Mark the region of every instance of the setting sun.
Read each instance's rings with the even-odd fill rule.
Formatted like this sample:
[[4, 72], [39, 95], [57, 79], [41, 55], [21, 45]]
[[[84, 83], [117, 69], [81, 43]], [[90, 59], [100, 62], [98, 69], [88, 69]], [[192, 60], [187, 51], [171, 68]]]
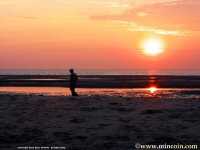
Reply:
[[163, 43], [161, 40], [154, 38], [153, 38], [146, 40], [143, 44], [143, 50], [144, 54], [151, 55], [151, 56], [155, 56], [162, 53], [164, 48]]

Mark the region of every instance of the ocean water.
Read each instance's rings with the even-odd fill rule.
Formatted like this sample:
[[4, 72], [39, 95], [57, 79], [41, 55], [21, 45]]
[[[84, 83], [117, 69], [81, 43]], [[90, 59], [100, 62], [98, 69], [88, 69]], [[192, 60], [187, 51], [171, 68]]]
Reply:
[[[181, 70], [175, 69], [169, 70], [171, 69], [165, 70], [113, 70], [94, 70], [80, 69], [76, 69], [78, 70], [74, 70], [80, 75], [186, 75], [184, 76], [190, 75], [199, 76], [200, 74], [200, 69], [198, 70], [199, 69], [193, 70], [195, 69], [187, 70]], [[64, 75], [69, 74], [68, 70], [62, 69], [48, 69], [41, 70], [43, 69], [34, 70], [30, 69], [22, 70], [2, 70], [1, 68], [0, 73], [0, 75]]]

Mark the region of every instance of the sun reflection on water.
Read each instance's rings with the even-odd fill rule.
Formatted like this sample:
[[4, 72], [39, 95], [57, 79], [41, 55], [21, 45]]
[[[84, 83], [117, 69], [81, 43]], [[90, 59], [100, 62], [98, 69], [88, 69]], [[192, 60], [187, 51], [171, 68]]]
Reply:
[[155, 87], [150, 87], [149, 90], [151, 94], [152, 92], [152, 94], [156, 92], [158, 89]]
[[[200, 98], [200, 89], [186, 89], [174, 88], [168, 89], [158, 88], [158, 86], [154, 85], [153, 85], [146, 88], [126, 89], [122, 89], [102, 88], [77, 88], [77, 92], [79, 93], [80, 97], [94, 96], [111, 96], [116, 98], [117, 97], [126, 97], [133, 98], [133, 99], [137, 97], [148, 97], [169, 98], [196, 98]], [[69, 96], [71, 95], [70, 91], [68, 87], [40, 87], [0, 87], [0, 94], [17, 95], [33, 95], [54, 96]]]

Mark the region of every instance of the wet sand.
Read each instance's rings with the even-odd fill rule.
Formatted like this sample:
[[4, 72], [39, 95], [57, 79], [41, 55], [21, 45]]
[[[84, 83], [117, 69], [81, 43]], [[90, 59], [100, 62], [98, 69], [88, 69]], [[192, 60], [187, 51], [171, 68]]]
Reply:
[[[79, 78], [78, 87], [81, 88], [146, 88], [152, 85], [156, 85], [160, 88], [200, 88], [200, 76], [184, 76], [162, 75], [138, 75], [134, 76], [128, 75], [80, 75]], [[69, 80], [68, 76], [58, 75], [1, 75], [0, 78], [0, 86], [10, 86], [39, 87], [68, 87], [69, 85]]]
[[0, 93], [0, 113], [1, 115], [0, 120], [1, 124], [0, 128], [0, 149], [4, 150], [8, 149], [13, 150], [20, 146], [59, 146], [64, 147], [68, 150], [129, 150], [135, 149], [134, 145], [137, 143], [144, 144], [175, 144], [179, 143], [184, 144], [200, 144], [200, 119], [200, 103], [199, 98], [163, 98], [155, 96], [149, 97], [134, 97], [123, 95], [111, 94], [113, 95], [92, 92], [92, 94], [84, 94], [79, 97], [61, 96], [52, 96], [29, 94], [10, 94]]

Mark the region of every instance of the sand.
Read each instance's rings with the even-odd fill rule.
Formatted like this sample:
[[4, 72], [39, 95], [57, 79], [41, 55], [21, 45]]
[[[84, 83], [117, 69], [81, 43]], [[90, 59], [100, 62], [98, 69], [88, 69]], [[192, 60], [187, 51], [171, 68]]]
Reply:
[[184, 144], [200, 144], [200, 103], [199, 99], [191, 98], [169, 98], [147, 97], [130, 97], [114, 95], [113, 96], [100, 94], [83, 95], [79, 97], [61, 96], [49, 96], [30, 94], [10, 94], [0, 93], [0, 150], [11, 150], [18, 149], [22, 146], [51, 146], [63, 148], [70, 150], [133, 150], [136, 143], [145, 144], [175, 144], [179, 143]]

